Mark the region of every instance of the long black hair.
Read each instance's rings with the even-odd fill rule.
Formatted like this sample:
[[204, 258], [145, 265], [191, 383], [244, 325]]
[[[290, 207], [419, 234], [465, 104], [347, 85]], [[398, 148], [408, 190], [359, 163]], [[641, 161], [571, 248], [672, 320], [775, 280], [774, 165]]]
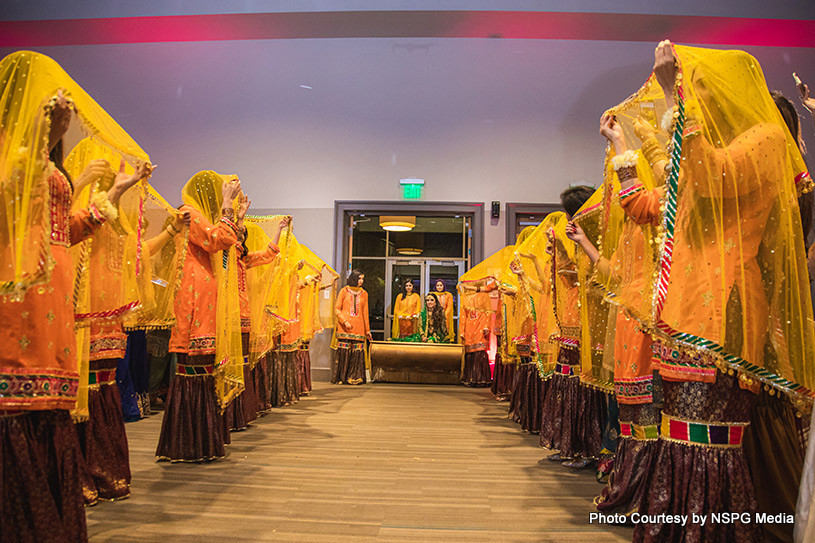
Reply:
[[358, 287], [359, 277], [365, 274], [362, 271], [358, 269], [353, 269], [350, 273], [347, 280], [347, 286]]
[[425, 308], [427, 296], [432, 296], [435, 301], [435, 306], [432, 313], [428, 312], [427, 319], [427, 326], [428, 332], [431, 330], [441, 338], [446, 338], [448, 334], [445, 313], [435, 292], [429, 292], [425, 297]]

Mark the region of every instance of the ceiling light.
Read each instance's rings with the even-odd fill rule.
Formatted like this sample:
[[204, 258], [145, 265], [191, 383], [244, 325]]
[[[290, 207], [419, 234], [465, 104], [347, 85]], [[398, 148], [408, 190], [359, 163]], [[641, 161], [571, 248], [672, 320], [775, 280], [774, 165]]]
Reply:
[[399, 255], [414, 256], [422, 254], [423, 249], [417, 248], [411, 248], [405, 247], [403, 248], [397, 248], [396, 251]]
[[389, 231], [396, 232], [403, 232], [412, 230], [416, 225], [416, 218], [413, 216], [380, 216], [379, 221], [382, 228]]

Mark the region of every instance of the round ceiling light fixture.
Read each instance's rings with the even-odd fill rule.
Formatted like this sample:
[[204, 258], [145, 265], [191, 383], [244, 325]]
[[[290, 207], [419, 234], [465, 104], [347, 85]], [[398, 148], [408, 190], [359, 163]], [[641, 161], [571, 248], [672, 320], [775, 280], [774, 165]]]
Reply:
[[380, 216], [379, 221], [381, 227], [385, 230], [395, 232], [404, 232], [412, 230], [416, 225], [416, 220], [415, 216]]

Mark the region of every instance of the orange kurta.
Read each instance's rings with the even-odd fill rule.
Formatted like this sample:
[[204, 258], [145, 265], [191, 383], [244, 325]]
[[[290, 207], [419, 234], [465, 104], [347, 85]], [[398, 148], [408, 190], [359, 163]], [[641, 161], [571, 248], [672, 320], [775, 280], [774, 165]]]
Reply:
[[338, 315], [336, 335], [338, 340], [346, 340], [360, 341], [365, 340], [370, 332], [368, 301], [368, 293], [361, 287], [346, 286], [338, 293], [335, 309]]
[[293, 309], [292, 313], [294, 318], [280, 337], [280, 344], [276, 348], [282, 352], [289, 352], [297, 350], [300, 346], [301, 334], [301, 329], [300, 292], [302, 289], [299, 283], [299, 278], [297, 274], [291, 275], [290, 294], [290, 305]]
[[183, 274], [180, 287], [176, 296], [175, 307], [176, 324], [172, 329], [169, 351], [184, 353], [193, 356], [215, 354], [215, 341], [217, 298], [217, 287], [211, 263], [211, 254], [227, 249], [238, 242], [235, 230], [224, 221], [219, 221], [214, 226], [206, 220], [200, 211], [188, 205], [184, 205], [180, 209], [191, 213], [188, 242]]
[[488, 292], [478, 292], [473, 295], [473, 307], [463, 307], [461, 311], [463, 322], [460, 322], [461, 335], [465, 346], [465, 352], [470, 352], [483, 351], [489, 348], [490, 321], [491, 315], [489, 311], [478, 309], [475, 307], [484, 308], [491, 307], [491, 301]]
[[[785, 146], [785, 138], [777, 125], [764, 124], [755, 126], [738, 137], [726, 149], [714, 149], [704, 137], [690, 137], [685, 150], [692, 156], [705, 158], [697, 168], [690, 164], [681, 172], [683, 176], [677, 210], [676, 224], [681, 226], [700, 199], [713, 196], [722, 202], [719, 228], [723, 233], [722, 245], [694, 241], [687, 229], [678, 227], [675, 234], [672, 269], [661, 319], [675, 330], [702, 337], [725, 346], [725, 306], [729, 303], [740, 304], [745, 330], [741, 352], [732, 353], [754, 363], [761, 364], [768, 317], [768, 306], [757, 258], [764, 231], [775, 200], [769, 191], [783, 181], [773, 178], [773, 163], [766, 164], [767, 172], [761, 172], [762, 161], [754, 161], [751, 152], [759, 142], [766, 146]], [[627, 193], [621, 204], [627, 215], [639, 224], [657, 225], [661, 220], [659, 190], [634, 190]], [[663, 365], [661, 372], [665, 378], [707, 382], [715, 381], [715, 368], [697, 368], [680, 365]], [[718, 194], [707, 194], [705, 183], [693, 183], [694, 177], [708, 171], [722, 172], [723, 179], [738, 179], [737, 183], [721, 182]]]
[[78, 375], [73, 298], [73, 263], [67, 248], [91, 236], [100, 224], [92, 219], [90, 211], [85, 208], [71, 213], [72, 188], [62, 173], [50, 164], [50, 182], [51, 252], [55, 263], [50, 282], [30, 289], [22, 302], [0, 301], [0, 409], [23, 409], [27, 410], [72, 409], [75, 405], [78, 386]]

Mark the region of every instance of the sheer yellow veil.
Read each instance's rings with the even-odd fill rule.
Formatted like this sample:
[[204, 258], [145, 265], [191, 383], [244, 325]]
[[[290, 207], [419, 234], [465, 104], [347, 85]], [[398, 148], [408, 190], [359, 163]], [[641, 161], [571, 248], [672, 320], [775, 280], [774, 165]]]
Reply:
[[[3, 193], [0, 205], [0, 244], [4, 265], [0, 274], [0, 294], [9, 295], [10, 300], [20, 299], [30, 286], [49, 281], [53, 262], [50, 243], [50, 209], [48, 145], [50, 114], [56, 95], [61, 91], [68, 101], [72, 113], [68, 129], [61, 142], [65, 169], [74, 182], [92, 159], [105, 159], [117, 170], [121, 160], [126, 161], [126, 172], [131, 173], [135, 165], [149, 161], [149, 157], [109, 114], [84, 91], [56, 62], [43, 54], [20, 50], [0, 60], [0, 79], [3, 83], [0, 104], [0, 186]], [[86, 326], [91, 322], [120, 322], [126, 313], [141, 304], [134, 264], [137, 254], [138, 225], [131, 225], [120, 217], [109, 220], [94, 236], [71, 249], [75, 267], [73, 298], [77, 329], [79, 388], [76, 406], [72, 413], [77, 421], [88, 417], [87, 393], [89, 364], [90, 331]], [[108, 189], [114, 177], [112, 172], [96, 186], [86, 186], [73, 194], [73, 207], [86, 207], [96, 193], [101, 204], [106, 198], [98, 192]]]
[[132, 165], [149, 160], [148, 156], [118, 124], [52, 59], [42, 54], [29, 51], [17, 51], [0, 60], [0, 181], [0, 251], [4, 265], [0, 271], [0, 295], [10, 296], [11, 300], [20, 299], [31, 286], [48, 282], [53, 266], [50, 248], [49, 185], [48, 137], [50, 130], [50, 109], [59, 90], [70, 100], [74, 113], [69, 131], [63, 139], [66, 155], [78, 140], [88, 136], [97, 144], [108, 147]]
[[[266, 311], [267, 300], [272, 280], [272, 276], [276, 267], [276, 261], [247, 269], [247, 289], [251, 314], [250, 349], [249, 355], [252, 368], [272, 347], [271, 317]], [[270, 239], [261, 227], [255, 222], [245, 221], [247, 232], [246, 246], [249, 252], [262, 251], [268, 246]]]
[[[225, 408], [231, 401], [244, 390], [243, 371], [243, 355], [242, 348], [236, 247], [232, 246], [226, 251], [219, 251], [211, 255], [211, 265], [218, 287], [216, 326], [216, 359], [215, 386], [221, 407]], [[198, 210], [213, 225], [221, 218], [221, 209], [223, 184], [235, 176], [222, 176], [212, 170], [205, 170], [194, 175], [185, 185], [182, 190], [183, 203]]]
[[[583, 251], [578, 250], [575, 257], [578, 274], [580, 330], [581, 381], [585, 384], [609, 392], [613, 392], [613, 377], [614, 365], [613, 350], [617, 307], [605, 301], [603, 292], [591, 279], [595, 267]], [[604, 189], [601, 185], [571, 219], [580, 226], [589, 241], [597, 248], [601, 235]]]
[[[300, 260], [304, 258], [300, 245], [292, 231], [292, 223], [288, 228], [281, 233], [278, 245], [280, 252], [275, 260], [274, 268], [267, 291], [265, 303], [265, 311], [272, 317], [269, 333], [273, 336], [284, 332], [297, 318], [292, 289], [296, 283], [298, 275], [297, 267]], [[246, 216], [245, 222], [257, 224], [269, 237], [273, 234], [282, 215], [258, 216]]]
[[[565, 239], [566, 214], [562, 212], [550, 213], [520, 244], [515, 246], [514, 253], [515, 262], [524, 272], [520, 283], [521, 287], [515, 302], [516, 319], [531, 319], [533, 324], [531, 345], [538, 367], [540, 375], [545, 378], [550, 376], [554, 370], [557, 356], [557, 346], [551, 339], [559, 335], [559, 331], [553, 299], [554, 288], [553, 281], [553, 236], [557, 235]], [[534, 255], [537, 261], [537, 266], [534, 260], [523, 255]]]
[[[789, 133], [769, 93], [758, 61], [747, 53], [675, 46], [679, 72], [673, 93], [676, 106], [662, 127], [656, 123], [667, 107], [653, 74], [636, 94], [610, 110], [622, 124], [630, 147], [636, 147], [640, 140], [652, 141], [641, 127], [651, 124], [649, 131], [670, 157], [666, 172], [653, 172], [642, 151], [637, 174], [665, 183], [658, 226], [641, 228], [642, 241], [634, 247], [648, 263], [655, 253], [655, 274], [647, 268], [640, 279], [639, 297], [650, 302], [648, 310], [621, 285], [605, 282], [610, 293], [651, 329], [664, 361], [663, 370], [681, 373], [688, 364], [707, 379], [715, 378], [716, 370], [739, 373], [745, 385], [758, 383], [786, 392], [802, 409], [812, 402], [815, 379], [815, 339], [802, 233], [796, 195], [812, 186], [794, 136]], [[625, 243], [624, 227], [615, 239], [604, 232], [602, 253], [609, 256]], [[611, 193], [607, 198], [608, 215], [615, 214], [614, 176], [607, 167], [605, 182]], [[648, 118], [637, 127], [636, 118]]]
[[[146, 183], [141, 183], [137, 188], [127, 192], [120, 201], [119, 211], [130, 224], [141, 224], [139, 266], [140, 272], [138, 278], [142, 302], [137, 310], [125, 317], [125, 327], [129, 329], [150, 329], [169, 328], [175, 323], [174, 302], [183, 271], [188, 239], [188, 228], [183, 225], [177, 234], [172, 227], [179, 212], [168, 203], [153, 187]], [[152, 299], [152, 303], [145, 303], [144, 299]]]

